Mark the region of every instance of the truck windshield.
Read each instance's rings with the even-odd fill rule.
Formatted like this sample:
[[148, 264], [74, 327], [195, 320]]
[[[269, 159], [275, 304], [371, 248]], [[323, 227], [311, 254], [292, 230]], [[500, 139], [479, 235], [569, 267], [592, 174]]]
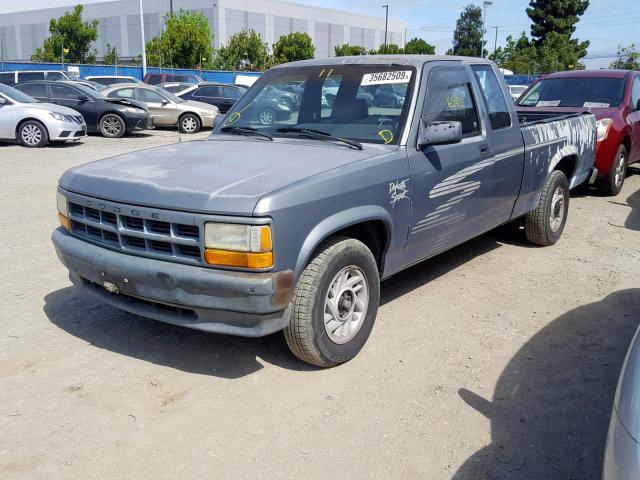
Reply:
[[624, 96], [625, 78], [597, 78], [566, 78], [544, 79], [537, 83], [528, 94], [518, 101], [518, 106], [537, 107], [568, 107], [601, 108], [615, 107], [620, 105]]
[[365, 143], [398, 144], [406, 119], [411, 99], [416, 72], [414, 68], [409, 66], [366, 65], [329, 65], [325, 66], [276, 68], [265, 73], [243, 97], [234, 105], [216, 131], [228, 131], [230, 127], [251, 128], [275, 137], [290, 137], [301, 129], [310, 129], [333, 136]]

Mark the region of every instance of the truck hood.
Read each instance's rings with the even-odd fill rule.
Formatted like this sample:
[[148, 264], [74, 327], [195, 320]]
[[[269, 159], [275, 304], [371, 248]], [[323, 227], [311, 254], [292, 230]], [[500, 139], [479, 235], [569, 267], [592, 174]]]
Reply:
[[122, 203], [183, 211], [218, 214], [251, 215], [260, 198], [270, 192], [309, 177], [346, 164], [388, 152], [391, 146], [366, 145], [364, 150], [357, 150], [344, 146], [325, 142], [278, 138], [271, 142], [264, 139], [215, 134], [205, 141], [193, 141], [134, 152], [74, 167], [63, 174], [60, 180], [61, 188], [77, 193]]

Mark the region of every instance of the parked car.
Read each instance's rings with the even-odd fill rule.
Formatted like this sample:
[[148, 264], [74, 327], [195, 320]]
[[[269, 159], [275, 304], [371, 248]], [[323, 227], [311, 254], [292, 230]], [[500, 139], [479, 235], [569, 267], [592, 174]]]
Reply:
[[182, 99], [203, 102], [217, 107], [221, 113], [226, 113], [241, 96], [246, 92], [247, 88], [241, 86], [205, 82], [195, 86], [193, 85], [177, 94]]
[[23, 71], [0, 72], [0, 83], [11, 86], [15, 85], [22, 82], [37, 80], [70, 80], [70, 78], [65, 71], [47, 70], [25, 70]]
[[524, 85], [509, 85], [509, 91], [512, 98], [514, 102], [518, 100], [523, 93], [528, 89], [528, 86]]
[[69, 107], [81, 113], [85, 120], [88, 132], [98, 132], [109, 138], [117, 138], [136, 130], [152, 128], [153, 124], [149, 112], [144, 105], [134, 101], [126, 101], [108, 98], [101, 93], [76, 83], [63, 81], [35, 81], [16, 85], [17, 89], [41, 101]]
[[640, 328], [636, 333], [630, 345], [622, 368], [617, 387], [610, 421], [605, 450], [602, 480], [636, 480], [640, 478]]
[[105, 88], [105, 85], [99, 84], [101, 83], [94, 82], [90, 80], [75, 79], [73, 80], [63, 80], [69, 84], [71, 84], [82, 85], [95, 91], [99, 91]]
[[43, 147], [49, 142], [55, 142], [76, 141], [85, 137], [87, 128], [83, 116], [78, 112], [72, 109], [57, 105], [41, 102], [7, 85], [0, 84], [0, 139], [18, 140], [21, 144], [27, 147]]
[[159, 87], [176, 95], [178, 95], [188, 89], [196, 88], [196, 85], [191, 83], [179, 82], [167, 82], [156, 85]]
[[127, 76], [111, 75], [109, 76], [86, 76], [85, 79], [101, 84], [105, 86], [108, 86], [120, 83], [142, 83], [142, 81], [132, 76]]
[[[317, 59], [279, 65], [266, 72], [227, 113], [206, 142], [188, 142], [76, 166], [60, 178], [57, 201], [62, 226], [51, 236], [59, 259], [68, 268], [72, 282], [85, 291], [129, 312], [200, 330], [246, 336], [263, 336], [283, 329], [292, 352], [305, 362], [329, 368], [353, 358], [366, 342], [377, 315], [380, 280], [507, 222], [523, 220], [526, 237], [536, 245], [552, 245], [560, 239], [569, 211], [569, 189], [588, 178], [594, 161], [596, 118], [587, 112], [521, 125], [501, 74], [492, 62], [478, 58], [405, 55], [357, 58]], [[301, 103], [291, 118], [264, 125], [256, 112], [264, 91], [294, 78], [306, 84]], [[404, 103], [381, 112], [356, 97], [359, 85], [406, 84]], [[331, 108], [321, 106], [322, 86], [332, 74], [339, 82], [337, 100]]]
[[120, 84], [106, 88], [102, 93], [110, 98], [129, 99], [134, 99], [144, 103], [152, 115], [155, 126], [178, 126], [181, 132], [189, 134], [198, 132], [203, 127], [212, 128], [215, 117], [219, 114], [218, 108], [205, 103], [185, 100], [157, 86], [135, 83], [137, 84]]
[[171, 82], [181, 82], [185, 83], [198, 84], [204, 81], [199, 75], [191, 74], [174, 74], [170, 73], [156, 74], [147, 73], [144, 77], [143, 82], [148, 84], [155, 85], [162, 83]]
[[596, 160], [598, 184], [602, 192], [608, 195], [618, 195], [625, 180], [627, 165], [640, 161], [640, 72], [619, 70], [602, 70], [588, 71], [584, 70], [550, 74], [536, 81], [520, 98], [517, 103], [518, 112], [524, 115], [529, 119], [544, 118], [550, 110], [570, 113], [582, 111], [586, 109], [594, 113], [598, 121]]

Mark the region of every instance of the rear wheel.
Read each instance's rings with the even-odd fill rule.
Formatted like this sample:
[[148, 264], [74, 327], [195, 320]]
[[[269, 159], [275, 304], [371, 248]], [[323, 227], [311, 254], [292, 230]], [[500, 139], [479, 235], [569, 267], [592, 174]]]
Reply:
[[18, 126], [17, 135], [18, 139], [23, 146], [31, 148], [39, 148], [45, 146], [48, 141], [48, 132], [41, 122], [34, 120], [27, 120]]
[[99, 126], [100, 132], [104, 137], [109, 138], [121, 138], [126, 132], [126, 126], [124, 120], [119, 115], [115, 114], [106, 114], [100, 119]]
[[552, 172], [544, 187], [537, 208], [525, 215], [525, 233], [528, 240], [532, 243], [543, 246], [548, 246], [556, 243], [560, 238], [565, 226], [567, 218], [569, 203], [569, 184], [567, 179], [563, 172], [557, 170]]
[[367, 340], [374, 324], [379, 302], [379, 275], [376, 262], [371, 252], [362, 242], [351, 238], [337, 237], [322, 243], [313, 258], [303, 272], [295, 287], [289, 324], [284, 332], [287, 343], [293, 353], [304, 362], [323, 367], [336, 366], [355, 357]]
[[198, 116], [194, 114], [189, 113], [181, 116], [179, 122], [179, 127], [181, 132], [187, 134], [193, 134], [198, 132], [201, 128], [201, 124], [200, 120]]
[[614, 161], [614, 164], [609, 173], [601, 182], [600, 187], [601, 191], [606, 195], [613, 196], [617, 195], [621, 190], [623, 186], [626, 174], [627, 164], [627, 158], [628, 154], [625, 145], [620, 145]]
[[266, 126], [272, 124], [276, 119], [276, 115], [274, 110], [270, 108], [266, 107], [258, 111], [258, 120], [261, 124]]

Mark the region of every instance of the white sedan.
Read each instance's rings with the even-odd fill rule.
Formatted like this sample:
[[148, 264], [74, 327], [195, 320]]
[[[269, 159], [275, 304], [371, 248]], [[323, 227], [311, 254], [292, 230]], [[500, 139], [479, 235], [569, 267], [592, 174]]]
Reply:
[[0, 84], [0, 139], [17, 140], [26, 147], [44, 147], [48, 142], [61, 141], [76, 141], [86, 136], [86, 124], [82, 115], [73, 109], [53, 104], [43, 103], [9, 86]]

